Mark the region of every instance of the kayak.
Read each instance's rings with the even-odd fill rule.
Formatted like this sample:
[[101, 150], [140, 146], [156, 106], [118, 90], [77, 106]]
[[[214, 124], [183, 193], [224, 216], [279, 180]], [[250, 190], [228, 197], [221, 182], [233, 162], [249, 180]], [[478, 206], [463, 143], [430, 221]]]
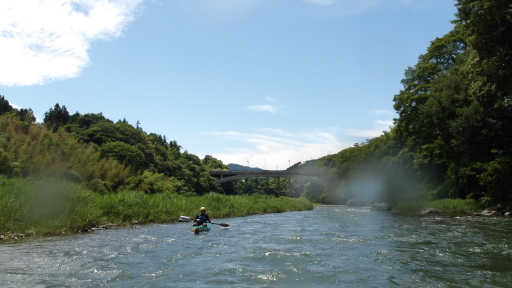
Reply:
[[192, 233], [193, 231], [196, 235], [197, 234], [201, 232], [206, 232], [210, 230], [211, 226], [210, 224], [205, 224], [207, 225], [196, 226], [192, 226]]

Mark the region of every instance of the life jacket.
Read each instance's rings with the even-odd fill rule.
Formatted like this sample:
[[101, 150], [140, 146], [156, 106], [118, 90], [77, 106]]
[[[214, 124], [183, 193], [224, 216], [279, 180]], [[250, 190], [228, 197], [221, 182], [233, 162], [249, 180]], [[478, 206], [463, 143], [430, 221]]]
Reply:
[[198, 219], [200, 221], [205, 222], [209, 219], [208, 218], [206, 215], [202, 215], [200, 214], [195, 218]]

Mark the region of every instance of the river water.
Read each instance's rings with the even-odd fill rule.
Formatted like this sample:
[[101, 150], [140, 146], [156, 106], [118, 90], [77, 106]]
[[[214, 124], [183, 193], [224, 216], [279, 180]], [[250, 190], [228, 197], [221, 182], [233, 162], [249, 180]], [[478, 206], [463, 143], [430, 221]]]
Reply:
[[367, 208], [354, 208], [343, 206], [320, 206], [311, 211], [292, 212], [215, 220], [231, 224], [227, 229], [214, 224], [211, 231], [195, 235], [189, 231], [190, 223], [142, 226], [107, 230], [84, 234], [4, 243], [0, 245], [0, 287], [395, 287], [512, 287], [512, 218], [459, 217], [436, 215], [415, 215], [400, 213], [371, 211]]

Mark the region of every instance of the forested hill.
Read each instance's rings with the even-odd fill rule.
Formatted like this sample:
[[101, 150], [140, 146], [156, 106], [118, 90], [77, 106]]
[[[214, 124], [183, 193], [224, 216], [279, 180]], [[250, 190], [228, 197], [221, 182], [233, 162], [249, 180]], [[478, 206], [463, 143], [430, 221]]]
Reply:
[[398, 114], [394, 126], [389, 133], [329, 156], [318, 159], [319, 166], [329, 168], [330, 194], [343, 194], [345, 198], [357, 196], [361, 189], [353, 189], [354, 179], [363, 177], [368, 182], [380, 183], [378, 189], [368, 188], [362, 189], [371, 194], [366, 196], [371, 198], [394, 199], [426, 197], [431, 198], [470, 198], [498, 203], [512, 202], [512, 186], [510, 180], [512, 171], [512, 1], [492, 0], [458, 0], [453, 30], [443, 36], [432, 41], [425, 54], [420, 55], [416, 65], [406, 69], [402, 90], [393, 97], [394, 107]]
[[43, 124], [35, 123], [35, 118], [31, 109], [14, 109], [4, 96], [0, 96], [0, 173], [15, 177], [61, 177], [67, 180], [85, 184], [88, 188], [101, 193], [126, 190], [141, 190], [148, 193], [169, 192], [181, 194], [194, 193], [201, 194], [220, 190], [214, 178], [209, 175], [208, 170], [227, 168], [221, 161], [207, 155], [203, 160], [185, 150], [174, 141], [169, 141], [163, 136], [157, 134], [144, 132], [138, 125], [132, 126], [125, 120], [114, 122], [104, 117], [101, 113], [76, 114], [70, 115], [65, 106], [57, 104], [45, 114]]

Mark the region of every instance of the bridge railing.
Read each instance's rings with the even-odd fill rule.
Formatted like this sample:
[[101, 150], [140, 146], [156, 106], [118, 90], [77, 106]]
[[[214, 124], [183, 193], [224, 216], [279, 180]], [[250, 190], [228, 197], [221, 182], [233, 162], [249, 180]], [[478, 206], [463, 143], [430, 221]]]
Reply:
[[306, 180], [311, 181], [321, 181], [319, 177], [323, 174], [318, 171], [299, 171], [277, 170], [213, 170], [209, 171], [210, 175], [219, 177], [221, 178], [215, 181], [219, 184], [221, 183], [245, 178], [264, 177], [274, 177], [293, 178], [297, 178]]

